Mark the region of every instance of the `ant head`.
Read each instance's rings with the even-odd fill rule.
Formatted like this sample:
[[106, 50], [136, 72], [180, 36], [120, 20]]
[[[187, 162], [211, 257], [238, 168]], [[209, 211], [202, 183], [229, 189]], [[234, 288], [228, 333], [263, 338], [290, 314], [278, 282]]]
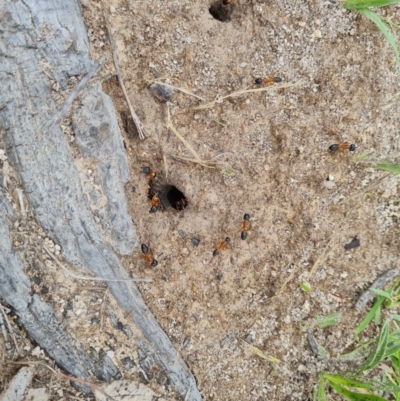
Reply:
[[151, 170], [150, 167], [142, 167], [142, 172], [145, 174], [149, 174]]
[[226, 237], [225, 240], [226, 243], [229, 243], [230, 242], [230, 238], [228, 237]]
[[251, 220], [250, 219], [250, 215], [248, 214], [244, 214], [244, 215], [243, 219], [247, 221]]
[[156, 267], [158, 265], [158, 261], [154, 259], [151, 264], [152, 267]]
[[356, 145], [355, 144], [351, 144], [349, 148], [349, 151], [355, 151], [356, 149]]
[[255, 84], [260, 85], [261, 85], [263, 81], [262, 78], [258, 78], [255, 80]]
[[141, 244], [141, 247], [142, 253], [146, 254], [147, 252], [148, 254], [148, 248], [146, 244]]

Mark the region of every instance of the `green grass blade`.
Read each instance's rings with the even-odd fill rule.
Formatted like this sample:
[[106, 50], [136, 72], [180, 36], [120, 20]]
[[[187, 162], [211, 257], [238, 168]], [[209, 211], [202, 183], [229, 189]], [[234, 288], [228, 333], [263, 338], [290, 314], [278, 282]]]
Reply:
[[343, 5], [345, 9], [349, 9], [356, 10], [364, 9], [370, 7], [379, 7], [386, 6], [392, 4], [396, 4], [400, 2], [400, 0], [346, 0]]
[[395, 37], [390, 29], [382, 20], [380, 16], [376, 13], [368, 9], [359, 9], [358, 12], [366, 17], [376, 24], [380, 31], [381, 31], [385, 38], [391, 46], [395, 54], [397, 65], [400, 73], [400, 58], [397, 43]]
[[299, 283], [300, 286], [303, 291], [307, 293], [311, 292], [311, 286], [307, 283]]
[[385, 299], [384, 297], [379, 297], [369, 312], [359, 326], [356, 327], [355, 332], [357, 335], [361, 333], [367, 326], [373, 318], [381, 306]]
[[374, 152], [370, 152], [370, 153], [363, 154], [361, 155], [355, 156], [351, 159], [355, 162], [360, 162], [365, 160], [371, 156]]
[[400, 351], [400, 342], [396, 341], [398, 342], [389, 341], [387, 345], [387, 348], [385, 354], [385, 358], [390, 356]]
[[370, 353], [371, 344], [376, 340], [372, 339], [358, 347], [352, 351], [348, 353], [340, 355], [339, 357], [341, 360], [350, 361], [354, 360], [367, 358]]
[[314, 393], [314, 398], [313, 396], [314, 401], [326, 401], [325, 388], [324, 390], [325, 384], [325, 380], [323, 374], [320, 374], [319, 376], [319, 380], [317, 392]]
[[359, 380], [345, 377], [341, 375], [337, 374], [324, 373], [323, 375], [326, 381], [331, 385], [332, 383], [343, 386], [355, 388], [361, 388], [370, 390], [374, 389], [372, 384], [363, 382]]
[[353, 401], [387, 401], [387, 399], [381, 397], [376, 395], [372, 394], [359, 393], [353, 392], [339, 385], [333, 383], [329, 383], [333, 390], [344, 397], [348, 400]]
[[377, 288], [371, 288], [370, 291], [371, 291], [386, 298], [390, 298], [391, 296], [392, 295], [388, 292]]
[[380, 363], [384, 359], [388, 341], [389, 335], [389, 320], [386, 320], [382, 327], [378, 337], [377, 343], [375, 348], [366, 362], [359, 370], [364, 371], [372, 369]]
[[386, 171], [395, 174], [400, 174], [400, 165], [387, 163], [380, 163], [376, 165], [376, 168], [379, 170]]
[[320, 328], [324, 328], [329, 326], [336, 325], [341, 321], [342, 315], [341, 313], [337, 312], [338, 313], [334, 313], [324, 316], [317, 316], [315, 319], [315, 324], [319, 326]]

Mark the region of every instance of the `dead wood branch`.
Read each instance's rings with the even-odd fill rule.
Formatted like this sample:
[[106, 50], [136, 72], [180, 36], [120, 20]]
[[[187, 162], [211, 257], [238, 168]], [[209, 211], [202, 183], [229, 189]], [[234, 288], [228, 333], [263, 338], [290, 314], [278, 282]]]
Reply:
[[109, 18], [108, 17], [105, 6], [103, 1], [101, 2], [102, 6], [103, 14], [105, 21], [106, 28], [108, 33], [111, 49], [113, 61], [116, 71], [117, 76], [121, 87], [129, 108], [131, 115], [136, 127], [140, 139], [144, 140], [144, 135], [142, 125], [135, 111], [134, 110], [125, 87], [120, 70], [117, 53], [116, 51], [116, 47], [113, 35], [110, 26]]

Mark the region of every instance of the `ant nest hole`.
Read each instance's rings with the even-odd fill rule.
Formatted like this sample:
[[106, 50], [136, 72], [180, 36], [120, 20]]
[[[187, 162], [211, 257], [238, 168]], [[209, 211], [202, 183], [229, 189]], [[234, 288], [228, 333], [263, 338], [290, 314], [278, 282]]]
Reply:
[[171, 207], [179, 211], [185, 210], [188, 206], [188, 202], [186, 197], [183, 192], [179, 190], [176, 186], [169, 184], [165, 184], [161, 185], [150, 185], [148, 196], [150, 200], [156, 195], [159, 199], [162, 209], [166, 209]]
[[213, 18], [219, 21], [224, 22], [229, 22], [230, 20], [231, 15], [233, 7], [233, 3], [232, 0], [220, 0], [215, 2], [210, 6], [209, 11]]

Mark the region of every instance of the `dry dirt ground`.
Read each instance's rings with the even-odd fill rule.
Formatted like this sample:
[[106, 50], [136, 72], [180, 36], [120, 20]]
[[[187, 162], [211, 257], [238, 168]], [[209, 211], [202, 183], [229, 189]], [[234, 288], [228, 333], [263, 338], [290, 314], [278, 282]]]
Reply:
[[[353, 12], [347, 12], [336, 0], [287, 0], [275, 2], [260, 0], [234, 0], [230, 22], [218, 22], [209, 12], [210, 2], [182, 0], [104, 1], [84, 0], [81, 5], [95, 59], [106, 53], [108, 59], [101, 71], [103, 87], [115, 102], [131, 166], [131, 185], [127, 188], [131, 214], [141, 242], [149, 245], [159, 263], [153, 268], [135, 254], [123, 260], [134, 276], [153, 278], [153, 282], [138, 285], [146, 302], [194, 374], [204, 400], [309, 400], [319, 370], [337, 368], [334, 363], [321, 362], [312, 352], [301, 322], [309, 322], [317, 316], [335, 312], [344, 314], [340, 325], [314, 331], [315, 337], [334, 358], [354, 345], [353, 328], [366, 312], [358, 313], [353, 306], [362, 290], [385, 271], [398, 266], [400, 183], [396, 176], [386, 176], [365, 164], [356, 164], [350, 152], [329, 153], [329, 146], [342, 140], [357, 144], [356, 155], [374, 152], [371, 161], [395, 161], [400, 149], [398, 106], [398, 79], [393, 53], [373, 24]], [[73, 312], [65, 312], [64, 319], [70, 330], [78, 330], [81, 341], [108, 351], [127, 378], [141, 378], [133, 343], [114, 326], [105, 309], [114, 304], [101, 285], [86, 292], [81, 284], [63, 291], [74, 304]], [[148, 180], [141, 167], [149, 166], [184, 193], [189, 204], [183, 212], [171, 209], [149, 213]], [[146, 132], [146, 140], [139, 140], [134, 129], [121, 118], [128, 109], [121, 89], [115, 77], [110, 47], [103, 15], [105, 8], [115, 40], [121, 71], [130, 98]], [[149, 92], [149, 81], [159, 78], [206, 100], [177, 91], [168, 105], [159, 101]], [[266, 91], [250, 92], [221, 100], [204, 109], [194, 109], [235, 91], [257, 88], [256, 77], [280, 76], [284, 82], [265, 86]], [[175, 157], [195, 158], [167, 126], [167, 109], [173, 126], [190, 144], [202, 159], [219, 162], [213, 169]], [[282, 361], [274, 367], [251, 352], [249, 343]], [[250, 214], [252, 227], [246, 240], [240, 240], [244, 212]], [[175, 399], [171, 390], [153, 380], [149, 385], [165, 398]], [[215, 258], [212, 251], [227, 236], [232, 240]], [[343, 246], [357, 236], [362, 246], [346, 252]], [[400, 22], [400, 8], [388, 7], [385, 14]], [[137, 364], [131, 370], [125, 369], [121, 361], [128, 355]], [[308, 282], [312, 290], [309, 294], [300, 289], [299, 282]], [[97, 290], [101, 307], [90, 302]], [[94, 324], [100, 313], [103, 333]], [[200, 239], [198, 247], [193, 246], [191, 238]]]

